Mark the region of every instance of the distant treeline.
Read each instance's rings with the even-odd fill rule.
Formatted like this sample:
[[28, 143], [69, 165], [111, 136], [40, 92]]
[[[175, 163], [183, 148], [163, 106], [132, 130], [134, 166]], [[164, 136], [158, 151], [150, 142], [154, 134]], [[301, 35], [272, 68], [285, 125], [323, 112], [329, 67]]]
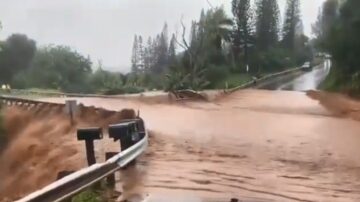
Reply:
[[222, 7], [212, 8], [201, 12], [199, 20], [193, 21], [190, 27], [186, 27], [181, 20], [181, 28], [176, 34], [168, 35], [168, 27], [165, 23], [163, 30], [156, 36], [145, 39], [139, 35], [135, 35], [131, 61], [131, 73], [127, 74], [114, 73], [104, 70], [100, 61], [94, 65], [91, 59], [66, 46], [53, 46], [37, 47], [36, 42], [22, 34], [13, 34], [4, 41], [0, 41], [0, 84], [10, 84], [12, 88], [37, 88], [54, 89], [66, 92], [118, 94], [140, 92], [146, 89], [162, 89], [166, 90], [190, 88], [196, 90], [207, 88], [219, 88], [230, 87], [252, 77], [296, 66], [312, 59], [312, 44], [303, 33], [300, 11], [300, 0], [287, 0], [284, 22], [280, 22], [280, 13], [277, 0], [257, 0], [254, 5], [250, 5], [250, 0], [232, 0], [232, 16], [228, 16]]
[[95, 65], [97, 70], [92, 71], [93, 64], [89, 57], [86, 57], [66, 46], [48, 46], [37, 48], [35, 41], [22, 34], [13, 34], [4, 41], [0, 41], [0, 84], [9, 84], [13, 88], [18, 88], [22, 89], [27, 88], [53, 89], [65, 92], [90, 93], [111, 93], [117, 91], [113, 93], [129, 93], [140, 92], [143, 90], [133, 86], [128, 79], [128, 76], [120, 73], [115, 73], [104, 70], [101, 63]]
[[299, 65], [313, 58], [312, 44], [304, 34], [300, 11], [300, 0], [287, 0], [284, 21], [280, 23], [280, 13], [277, 0], [259, 0], [252, 6], [249, 0], [232, 0], [232, 16], [227, 16], [222, 6], [201, 12], [199, 20], [192, 22], [191, 27], [186, 27], [181, 20], [181, 30], [169, 37], [166, 23], [161, 33], [156, 36], [145, 39], [141, 36], [135, 34], [132, 59], [132, 72], [136, 78], [138, 85], [159, 88], [163, 86], [167, 89], [191, 88], [196, 90], [206, 88], [217, 88], [220, 84], [224, 85], [232, 75], [239, 75], [240, 80], [245, 75], [258, 75], [281, 70]]
[[324, 52], [329, 53], [332, 57], [333, 65], [330, 74], [323, 85], [325, 89], [341, 91], [355, 95], [359, 95], [360, 91], [360, 13], [360, 0], [354, 0], [341, 1], [335, 0], [327, 0], [324, 4], [316, 22], [313, 27], [314, 32], [317, 36], [316, 43], [317, 48]]

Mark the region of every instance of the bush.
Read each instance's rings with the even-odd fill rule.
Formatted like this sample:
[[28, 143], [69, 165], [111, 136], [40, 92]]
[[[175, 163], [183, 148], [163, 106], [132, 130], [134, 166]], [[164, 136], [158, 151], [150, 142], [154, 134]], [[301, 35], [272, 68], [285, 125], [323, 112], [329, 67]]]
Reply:
[[206, 68], [205, 76], [206, 80], [210, 81], [210, 83], [209, 87], [212, 88], [216, 86], [216, 82], [217, 83], [224, 80], [224, 79], [228, 77], [229, 73], [229, 69], [228, 66], [222, 65], [209, 65], [207, 69]]
[[230, 74], [229, 76], [222, 80], [214, 84], [214, 88], [217, 89], [221, 89], [232, 88], [237, 87], [248, 82], [252, 80], [252, 77], [248, 74]]
[[325, 90], [332, 91], [337, 91], [342, 92], [355, 97], [359, 97], [360, 89], [360, 73], [358, 72], [351, 74], [353, 75], [345, 74], [344, 75], [342, 68], [338, 68], [340, 67], [334, 63], [331, 68], [330, 72], [326, 79], [321, 83], [320, 88]]
[[71, 202], [101, 202], [103, 201], [100, 195], [99, 194], [94, 192], [95, 191], [87, 190], [89, 191], [85, 191], [72, 198]]
[[282, 49], [272, 49], [267, 52], [263, 53], [262, 52], [260, 57], [264, 60], [261, 60], [261, 65], [263, 68], [264, 72], [269, 72], [280, 71], [288, 67], [294, 66], [294, 63], [290, 54], [288, 54], [286, 50]]

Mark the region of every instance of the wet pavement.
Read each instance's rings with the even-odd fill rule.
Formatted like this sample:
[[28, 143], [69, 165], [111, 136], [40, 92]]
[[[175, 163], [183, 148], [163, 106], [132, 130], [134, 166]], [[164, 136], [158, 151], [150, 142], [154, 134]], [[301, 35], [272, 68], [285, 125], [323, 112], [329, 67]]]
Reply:
[[320, 84], [326, 77], [329, 73], [331, 65], [331, 61], [330, 60], [326, 60], [323, 64], [314, 68], [310, 71], [290, 79], [284, 82], [283, 81], [271, 83], [270, 85], [264, 86], [260, 89], [275, 90], [299, 91], [315, 90], [318, 89], [318, 88]]

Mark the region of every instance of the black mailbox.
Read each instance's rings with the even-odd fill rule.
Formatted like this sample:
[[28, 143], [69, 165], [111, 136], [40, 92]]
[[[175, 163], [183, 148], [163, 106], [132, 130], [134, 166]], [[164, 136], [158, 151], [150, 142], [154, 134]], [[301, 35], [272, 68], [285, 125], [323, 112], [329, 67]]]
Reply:
[[77, 134], [78, 141], [79, 140], [98, 140], [103, 138], [102, 131], [102, 129], [100, 128], [88, 128], [84, 129], [78, 129]]
[[86, 151], [88, 164], [89, 166], [95, 164], [96, 162], [94, 147], [94, 140], [98, 140], [103, 138], [102, 131], [102, 129], [100, 128], [88, 128], [84, 129], [78, 129], [77, 133], [77, 137], [79, 141], [85, 141]]
[[114, 141], [120, 140], [121, 148], [122, 152], [123, 151], [135, 144], [136, 142], [140, 140], [139, 131], [138, 133], [137, 125], [136, 121], [129, 121], [127, 122], [126, 122], [114, 125], [110, 125], [109, 128], [109, 136], [114, 139]]

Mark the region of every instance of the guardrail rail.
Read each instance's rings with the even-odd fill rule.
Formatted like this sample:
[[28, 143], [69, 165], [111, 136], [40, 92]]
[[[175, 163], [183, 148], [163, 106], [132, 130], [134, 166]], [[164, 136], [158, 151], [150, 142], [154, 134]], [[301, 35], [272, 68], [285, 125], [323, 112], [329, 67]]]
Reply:
[[[62, 201], [71, 197], [96, 183], [113, 174], [120, 169], [129, 165], [146, 150], [148, 143], [148, 136], [144, 122], [140, 117], [132, 120], [126, 120], [118, 124], [109, 126], [109, 133], [110, 137], [120, 141], [122, 151], [103, 163], [96, 163], [88, 167], [71, 174], [33, 193], [17, 201], [20, 202], [48, 202], [52, 201], [57, 202]], [[12, 97], [4, 96], [0, 96], [0, 102], [9, 105], [15, 105], [29, 107], [33, 107], [45, 105], [65, 107], [65, 104], [58, 104]], [[105, 109], [97, 108], [93, 108], [99, 111]]]

